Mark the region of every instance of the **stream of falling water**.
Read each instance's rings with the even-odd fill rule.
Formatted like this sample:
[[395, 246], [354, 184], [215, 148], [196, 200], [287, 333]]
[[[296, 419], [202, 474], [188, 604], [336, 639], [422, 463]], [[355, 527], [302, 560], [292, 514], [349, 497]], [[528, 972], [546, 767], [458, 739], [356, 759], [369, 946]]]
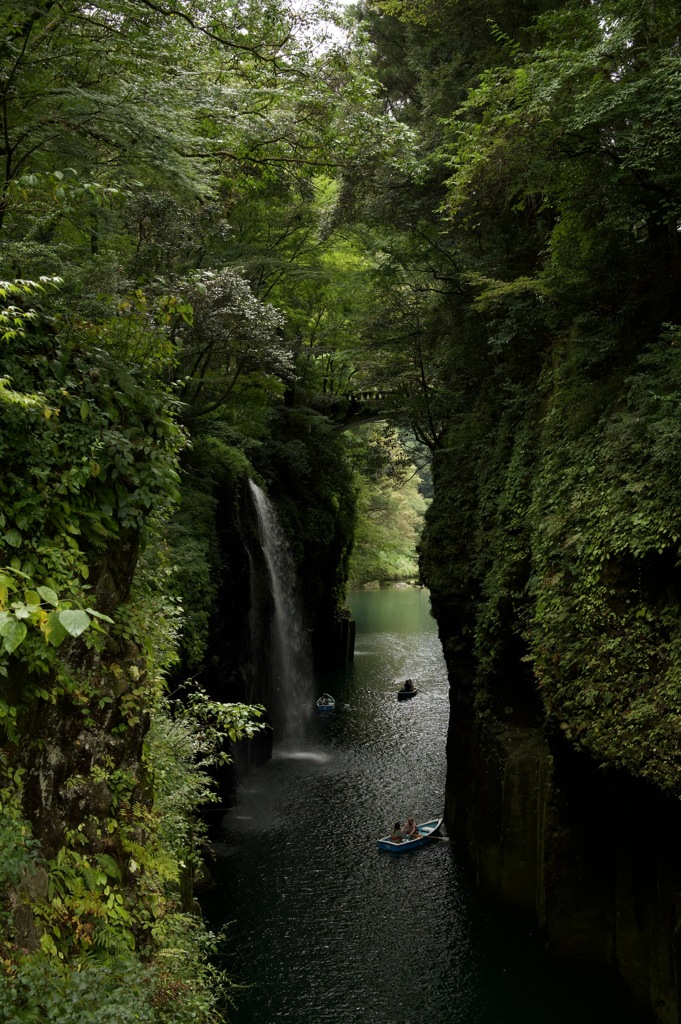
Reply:
[[314, 703], [314, 682], [310, 644], [303, 616], [296, 571], [287, 538], [272, 504], [258, 485], [249, 481], [257, 515], [260, 539], [269, 573], [274, 612], [271, 631], [272, 641], [272, 662], [271, 666], [273, 689], [283, 724], [283, 741], [295, 747], [302, 742]]

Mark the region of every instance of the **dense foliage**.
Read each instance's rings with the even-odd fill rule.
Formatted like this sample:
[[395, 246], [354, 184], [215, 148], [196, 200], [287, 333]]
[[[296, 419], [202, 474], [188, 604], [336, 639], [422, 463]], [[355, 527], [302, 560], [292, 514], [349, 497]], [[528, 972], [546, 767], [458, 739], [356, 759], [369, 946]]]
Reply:
[[[192, 913], [191, 880], [202, 832], [192, 811], [211, 796], [204, 769], [259, 723], [241, 700], [216, 700], [215, 684], [239, 677], [239, 588], [246, 561], [238, 526], [245, 481], [252, 477], [269, 491], [291, 540], [319, 650], [347, 584], [415, 575], [412, 549], [425, 503], [423, 451], [432, 452], [435, 492], [421, 553], [458, 697], [485, 711], [508, 705], [542, 718], [596, 758], [676, 792], [679, 724], [679, 440], [680, 254], [679, 14], [677, 2], [373, 0], [340, 17], [327, 2], [273, 0], [0, 3], [0, 106], [3, 176], [0, 197], [0, 689], [2, 1002], [13, 1020], [86, 1020], [94, 1011], [117, 1020], [210, 1021], [225, 1009], [208, 958], [211, 940]], [[190, 675], [211, 686], [168, 697]], [[345, 36], [327, 31], [345, 18]]]
[[[675, 416], [679, 304], [679, 135], [674, 110], [678, 100], [679, 5], [619, 2], [505, 5], [427, 0], [419, 5], [377, 1], [365, 14], [379, 51], [378, 66], [392, 111], [419, 128], [423, 158], [438, 203], [426, 205], [420, 180], [403, 181], [402, 237], [393, 250], [413, 281], [429, 275], [437, 326], [431, 365], [442, 369], [433, 388], [444, 416], [433, 443], [435, 491], [423, 554], [423, 566], [447, 641], [450, 665], [459, 696], [482, 707], [542, 711], [551, 725], [608, 766], [619, 766], [674, 791], [678, 789], [679, 687], [678, 493], [673, 481], [679, 453]], [[415, 249], [413, 237], [428, 238], [430, 248]]]
[[[7, 1020], [86, 1020], [209, 1021], [227, 1006], [210, 962], [211, 938], [192, 912], [191, 881], [203, 835], [195, 811], [212, 796], [206, 768], [258, 728], [259, 709], [194, 690], [170, 701], [166, 680], [205, 673], [225, 565], [225, 513], [247, 475], [256, 476], [279, 495], [283, 517], [306, 538], [297, 559], [327, 558], [328, 572], [309, 588], [312, 605], [321, 589], [331, 616], [341, 596], [354, 516], [354, 490], [339, 423], [329, 421], [322, 396], [331, 394], [329, 365], [343, 340], [340, 277], [358, 276], [358, 257], [333, 235], [334, 176], [350, 166], [359, 175], [381, 161], [398, 160], [407, 132], [383, 120], [371, 80], [366, 50], [323, 44], [325, 5], [317, 13], [286, 2], [158, 5], [141, 0], [112, 0], [99, 5], [10, 3], [0, 5], [3, 181], [0, 191], [0, 390], [3, 497], [0, 512], [0, 723], [3, 946], [0, 1001]], [[303, 510], [289, 496], [307, 488], [309, 499]]]
[[424, 494], [428, 484], [421, 475], [428, 476], [427, 465], [415, 465], [412, 458], [419, 453], [407, 446], [397, 430], [371, 425], [357, 430], [355, 435], [357, 494], [357, 520], [354, 532], [354, 543], [349, 565], [348, 584], [352, 587], [393, 582], [418, 580], [418, 564], [416, 554], [428, 501]]

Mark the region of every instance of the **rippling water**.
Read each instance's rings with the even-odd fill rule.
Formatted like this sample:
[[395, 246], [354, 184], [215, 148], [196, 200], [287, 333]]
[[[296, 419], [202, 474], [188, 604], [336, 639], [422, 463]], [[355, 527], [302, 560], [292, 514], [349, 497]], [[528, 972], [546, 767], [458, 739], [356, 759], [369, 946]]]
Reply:
[[[480, 904], [449, 841], [434, 841], [422, 849], [396, 855], [377, 851], [376, 839], [409, 814], [422, 821], [442, 813], [448, 705], [446, 672], [426, 591], [393, 590], [350, 595], [357, 626], [356, 661], [348, 670], [318, 682], [340, 702], [334, 714], [315, 721], [305, 742], [294, 749], [278, 748], [272, 760], [252, 774], [240, 790], [238, 804], [224, 819], [224, 840], [218, 844], [220, 890], [205, 901], [205, 911], [214, 928], [229, 923], [226, 968], [245, 987], [237, 996], [234, 1024], [324, 1024], [384, 1024], [421, 1012], [434, 1024], [594, 1024], [621, 1024], [639, 1019], [628, 1014], [619, 991], [598, 976], [579, 974], [543, 960], [540, 941], [524, 926]], [[420, 692], [410, 701], [397, 702], [398, 680], [412, 676]]]

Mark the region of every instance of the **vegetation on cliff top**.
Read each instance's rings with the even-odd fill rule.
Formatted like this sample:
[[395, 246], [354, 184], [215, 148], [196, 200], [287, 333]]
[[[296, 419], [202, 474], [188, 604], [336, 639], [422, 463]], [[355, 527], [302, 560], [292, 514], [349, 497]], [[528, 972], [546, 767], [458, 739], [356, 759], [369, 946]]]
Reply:
[[[679, 384], [681, 139], [678, 126], [679, 14], [677, 3], [427, 0], [360, 3], [347, 43], [320, 38], [330, 7], [277, 0], [167, 5], [121, 0], [86, 6], [0, 3], [3, 182], [0, 192], [0, 455], [4, 491], [0, 511], [0, 739], [3, 944], [0, 957], [0, 996], [13, 1020], [85, 1020], [104, 1005], [115, 1020], [209, 1021], [223, 1010], [206, 954], [210, 939], [192, 914], [188, 882], [199, 836], [190, 815], [210, 791], [197, 763], [206, 731], [218, 742], [253, 733], [257, 721], [243, 705], [215, 706], [201, 692], [170, 702], [164, 680], [205, 670], [224, 550], [220, 500], [250, 474], [267, 486], [290, 533], [311, 609], [330, 615], [342, 599], [354, 538], [360, 574], [403, 573], [400, 550], [369, 572], [370, 548], [389, 546], [373, 531], [373, 511], [389, 512], [410, 539], [421, 502], [391, 433], [347, 429], [385, 417], [432, 452], [435, 493], [421, 555], [458, 695], [480, 709], [509, 705], [538, 714], [596, 757], [676, 792], [679, 754]], [[410, 498], [394, 508], [393, 479]]]
[[435, 388], [445, 414], [434, 448], [435, 501], [430, 511], [421, 563], [437, 609], [457, 694], [481, 708], [513, 708], [541, 715], [604, 765], [621, 767], [677, 793], [681, 712], [679, 665], [679, 502], [675, 479], [680, 448], [674, 410], [678, 396], [680, 143], [678, 127], [679, 11], [673, 0], [653, 5], [630, 2], [528, 4], [439, 2], [405, 4], [380, 0], [366, 16], [380, 53], [377, 64], [393, 114], [418, 128], [436, 210], [416, 178], [402, 184], [400, 260], [414, 275], [429, 273], [439, 330], [433, 358], [440, 371]]

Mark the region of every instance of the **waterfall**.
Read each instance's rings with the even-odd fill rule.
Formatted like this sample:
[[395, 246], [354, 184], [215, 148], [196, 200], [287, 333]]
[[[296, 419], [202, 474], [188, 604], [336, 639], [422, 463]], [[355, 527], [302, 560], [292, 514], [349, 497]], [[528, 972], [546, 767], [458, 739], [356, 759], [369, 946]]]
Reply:
[[251, 479], [249, 483], [257, 515], [260, 541], [269, 573], [274, 612], [271, 627], [271, 678], [275, 701], [283, 726], [283, 739], [295, 744], [303, 740], [306, 724], [312, 716], [315, 692], [310, 645], [304, 622], [296, 572], [288, 541], [271, 503], [262, 490]]

